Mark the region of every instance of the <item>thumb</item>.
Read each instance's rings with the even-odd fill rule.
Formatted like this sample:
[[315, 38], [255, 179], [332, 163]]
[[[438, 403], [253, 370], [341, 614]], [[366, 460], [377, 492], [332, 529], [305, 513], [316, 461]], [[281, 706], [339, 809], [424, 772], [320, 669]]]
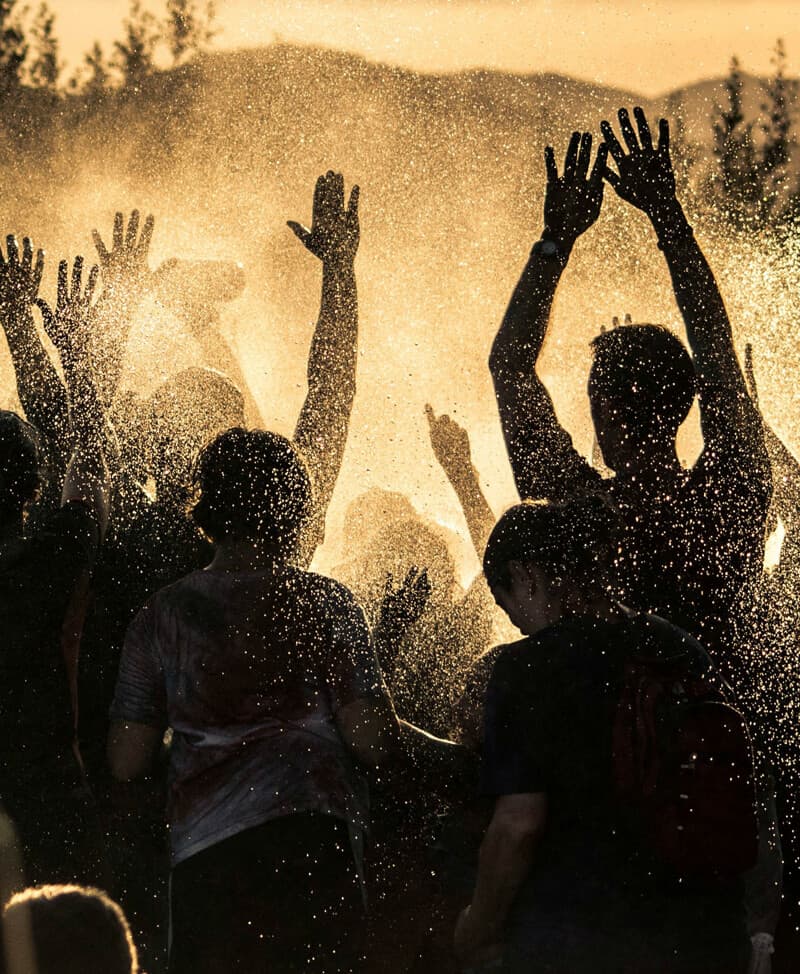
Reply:
[[431, 405], [426, 403], [425, 408], [425, 413], [431, 430], [433, 430], [436, 423], [436, 417]]
[[49, 337], [49, 334], [52, 329], [55, 319], [52, 311], [46, 301], [41, 298], [37, 298], [34, 303], [39, 309], [42, 315], [45, 329]]
[[296, 221], [287, 221], [287, 225], [306, 248], [310, 249], [311, 231]]

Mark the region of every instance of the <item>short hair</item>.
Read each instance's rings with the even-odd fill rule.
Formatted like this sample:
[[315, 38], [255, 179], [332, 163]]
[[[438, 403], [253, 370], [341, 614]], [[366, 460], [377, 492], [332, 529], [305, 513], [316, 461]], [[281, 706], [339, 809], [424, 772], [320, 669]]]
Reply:
[[591, 342], [594, 358], [589, 377], [589, 396], [614, 402], [631, 422], [648, 427], [658, 420], [676, 431], [688, 414], [696, 394], [696, 375], [692, 359], [681, 341], [664, 326], [652, 324], [633, 324], [617, 327], [598, 336]]
[[4, 523], [19, 516], [27, 503], [35, 498], [40, 482], [40, 456], [37, 431], [15, 413], [0, 409], [0, 523]]
[[527, 500], [509, 509], [496, 524], [487, 543], [483, 560], [484, 573], [490, 588], [508, 588], [510, 584], [509, 566], [512, 561], [536, 565], [547, 575], [551, 583], [559, 585], [569, 579], [579, 587], [604, 588], [605, 573], [616, 549], [616, 539], [620, 524], [617, 513], [604, 498], [598, 495], [587, 495], [562, 503], [539, 500]]
[[29, 889], [14, 895], [5, 906], [3, 917], [3, 935], [8, 959], [27, 956], [32, 941], [37, 974], [85, 974], [93, 969], [108, 974], [138, 974], [138, 958], [128, 922], [121, 908], [101, 890], [73, 885], [48, 885]]
[[195, 465], [193, 485], [196, 502], [191, 512], [195, 522], [213, 542], [225, 537], [276, 544], [284, 548], [293, 544], [312, 512], [312, 490], [310, 478], [303, 459], [290, 441], [284, 437], [268, 431], [233, 428], [220, 434], [202, 450]]

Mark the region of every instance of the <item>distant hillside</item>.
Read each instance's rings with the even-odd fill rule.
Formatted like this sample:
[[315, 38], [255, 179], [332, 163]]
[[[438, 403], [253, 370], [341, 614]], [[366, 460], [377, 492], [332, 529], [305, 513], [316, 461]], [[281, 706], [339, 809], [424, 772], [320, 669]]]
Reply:
[[[386, 66], [343, 53], [278, 45], [264, 49], [210, 55], [196, 63], [150, 77], [138, 92], [111, 92], [89, 107], [79, 99], [51, 100], [30, 91], [0, 111], [1, 231], [29, 232], [53, 254], [88, 253], [92, 226], [109, 229], [114, 210], [135, 206], [157, 215], [153, 262], [172, 256], [243, 261], [250, 285], [246, 296], [225, 312], [224, 325], [241, 357], [268, 424], [289, 432], [302, 397], [310, 324], [318, 308], [319, 269], [286, 228], [286, 219], [310, 219], [312, 185], [319, 173], [334, 167], [362, 186], [362, 242], [358, 265], [362, 317], [359, 386], [347, 477], [357, 488], [414, 484], [421, 504], [432, 490], [451, 512], [427, 443], [423, 406], [454, 410], [472, 431], [477, 459], [500, 505], [512, 497], [486, 362], [489, 346], [525, 256], [541, 227], [544, 146], [552, 142], [561, 153], [573, 128], [594, 130], [621, 105], [641, 104], [654, 115], [680, 104], [687, 120], [687, 136], [709, 149], [714, 104], [725, 100], [721, 81], [704, 82], [656, 100], [552, 74], [514, 75], [485, 71], [433, 76]], [[576, 431], [578, 447], [589, 448], [588, 415], [582, 390], [588, 363], [588, 341], [615, 313], [680, 325], [664, 263], [644, 219], [608, 194], [601, 220], [577, 249], [556, 303], [554, 329], [542, 366], [565, 422]], [[794, 292], [759, 272], [759, 257], [710, 238], [708, 254], [720, 275], [739, 339], [768, 342], [781, 359], [781, 376], [800, 366], [800, 353], [790, 325], [800, 314]], [[127, 383], [145, 388], [196, 354], [192, 339], [153, 315], [144, 319], [135, 335]], [[761, 98], [758, 79], [747, 79], [747, 104], [755, 111]], [[0, 360], [0, 392], [11, 387], [7, 358]], [[766, 404], [776, 391], [766, 373], [762, 385]], [[789, 406], [800, 391], [786, 388]]]

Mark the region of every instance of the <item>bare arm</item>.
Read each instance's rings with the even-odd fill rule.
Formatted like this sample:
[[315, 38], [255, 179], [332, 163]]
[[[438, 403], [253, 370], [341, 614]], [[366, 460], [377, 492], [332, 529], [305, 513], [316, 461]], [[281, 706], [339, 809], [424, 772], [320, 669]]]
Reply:
[[456, 493], [464, 513], [471, 539], [478, 558], [482, 559], [487, 541], [495, 522], [494, 515], [481, 489], [478, 473], [472, 462], [468, 432], [447, 415], [435, 416], [431, 405], [425, 406], [428, 421], [431, 443], [435, 456]]
[[117, 782], [128, 782], [144, 776], [151, 768], [155, 754], [162, 738], [160, 731], [152, 726], [133, 722], [111, 721], [107, 743], [107, 756], [112, 775]]
[[0, 251], [0, 313], [15, 371], [18, 395], [27, 419], [49, 443], [57, 464], [62, 469], [70, 450], [70, 435], [66, 391], [46, 350], [39, 337], [32, 314], [32, 305], [37, 298], [44, 268], [44, 251], [38, 250], [34, 261], [33, 245], [29, 238], [24, 238], [21, 258], [17, 241], [12, 234], [7, 239], [7, 253], [5, 258]]
[[503, 929], [510, 909], [522, 885], [532, 868], [536, 852], [547, 821], [547, 797], [544, 793], [507, 795], [497, 799], [493, 816], [480, 849], [477, 879], [471, 905], [460, 917], [456, 930], [455, 944], [457, 954], [464, 963], [477, 961], [503, 940]]
[[140, 233], [140, 213], [134, 210], [125, 229], [123, 212], [115, 213], [111, 250], [107, 249], [97, 229], [92, 231], [102, 273], [103, 292], [92, 311], [95, 336], [93, 353], [101, 398], [106, 408], [110, 407], [116, 397], [134, 316], [144, 294], [150, 274], [147, 262], [154, 226], [154, 216], [148, 216]]
[[335, 717], [338, 730], [345, 742], [360, 762], [370, 767], [376, 767], [384, 762], [393, 754], [399, 739], [399, 725], [389, 698], [382, 700], [369, 698], [357, 700], [337, 710]]
[[576, 484], [594, 480], [591, 468], [575, 450], [568, 433], [559, 424], [550, 396], [536, 373], [536, 364], [543, 345], [557, 286], [576, 239], [597, 220], [602, 202], [602, 173], [605, 166], [606, 150], [601, 146], [590, 174], [592, 138], [588, 133], [574, 133], [567, 153], [563, 175], [559, 178], [552, 148], [546, 150], [548, 179], [545, 203], [545, 225], [542, 239], [534, 248], [516, 287], [493, 345], [489, 362], [505, 440], [520, 497], [546, 497], [557, 499], [574, 490]]
[[64, 260], [59, 263], [57, 301], [55, 313], [41, 298], [37, 302], [42, 313], [46, 332], [59, 353], [68, 390], [69, 416], [75, 447], [64, 479], [62, 505], [76, 500], [84, 503], [94, 512], [102, 532], [106, 530], [109, 513], [109, 481], [103, 447], [105, 416], [96, 385], [90, 360], [89, 320], [92, 312], [92, 301], [100, 268], [92, 268], [85, 291], [82, 286], [83, 259], [79, 256], [74, 263], [70, 287], [68, 283], [68, 264]]
[[315, 490], [315, 513], [299, 542], [299, 564], [308, 565], [324, 535], [324, 520], [341, 467], [356, 388], [358, 317], [357, 295], [354, 261], [359, 242], [358, 187], [353, 187], [347, 207], [344, 202], [344, 183], [342, 175], [329, 172], [318, 179], [315, 190], [312, 226], [310, 230], [294, 222], [288, 224], [307, 249], [322, 261], [322, 292], [320, 312], [311, 345], [308, 363], [308, 391], [295, 429], [294, 440], [307, 462]]
[[606, 169], [606, 177], [620, 197], [646, 213], [651, 221], [667, 261], [677, 302], [684, 320], [697, 376], [702, 428], [705, 445], [712, 453], [741, 456], [764, 478], [770, 474], [760, 417], [749, 397], [735, 350], [730, 322], [715, 280], [675, 194], [675, 178], [670, 155], [668, 121], [660, 119], [658, 141], [655, 145], [643, 110], [635, 107], [636, 133], [626, 109], [620, 109], [618, 115], [626, 152], [607, 121], [600, 124], [618, 172]]

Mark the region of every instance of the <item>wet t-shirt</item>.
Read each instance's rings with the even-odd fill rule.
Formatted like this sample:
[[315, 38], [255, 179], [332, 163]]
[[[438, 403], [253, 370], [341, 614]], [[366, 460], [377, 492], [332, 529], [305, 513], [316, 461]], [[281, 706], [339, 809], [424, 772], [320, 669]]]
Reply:
[[[705, 650], [688, 634], [658, 617], [625, 615], [613, 621], [590, 617], [567, 618], [532, 637], [499, 649], [487, 691], [481, 791], [488, 797], [518, 794], [546, 793], [548, 806], [546, 829], [518, 905], [551, 915], [592, 915], [609, 908], [621, 924], [628, 910], [660, 899], [675, 900], [674, 887], [663, 885], [663, 869], [625, 825], [615, 798], [612, 739], [614, 721], [622, 687], [625, 662], [632, 654], [682, 660], [687, 673], [704, 674], [712, 668]], [[719, 902], [737, 903], [738, 889], [720, 892]]]
[[328, 578], [281, 565], [265, 571], [234, 573], [213, 570], [197, 571], [156, 594], [135, 619], [126, 636], [111, 718], [171, 729], [168, 816], [173, 859], [176, 863], [243, 830], [284, 815], [312, 811], [333, 815], [363, 828], [367, 821], [366, 786], [336, 728], [337, 710], [359, 699], [382, 699], [385, 692], [364, 616], [347, 589]]

